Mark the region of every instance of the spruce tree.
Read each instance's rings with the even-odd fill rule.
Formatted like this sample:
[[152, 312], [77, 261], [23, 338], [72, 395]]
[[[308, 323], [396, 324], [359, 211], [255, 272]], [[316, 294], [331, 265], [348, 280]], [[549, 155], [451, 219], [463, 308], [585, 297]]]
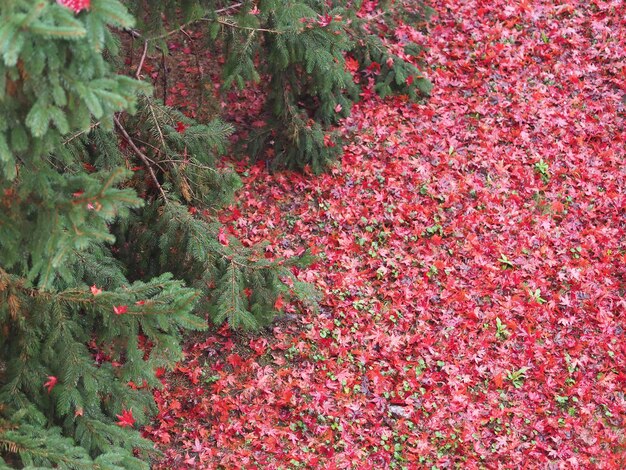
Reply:
[[114, 64], [120, 48], [119, 30], [133, 28], [134, 20], [122, 3], [116, 0], [71, 1], [13, 0], [0, 4], [0, 374], [0, 463], [19, 468], [147, 468], [152, 447], [136, 430], [155, 412], [151, 390], [161, 384], [155, 373], [181, 359], [181, 331], [206, 329], [205, 312], [217, 323], [227, 321], [234, 327], [257, 328], [271, 320], [277, 298], [298, 295], [309, 300], [315, 298], [290, 270], [303, 259], [266, 261], [261, 247], [244, 247], [211, 217], [211, 211], [228, 201], [239, 182], [234, 173], [216, 169], [215, 162], [232, 128], [217, 119], [201, 125], [153, 99], [149, 85], [117, 72]]
[[[266, 99], [264, 120], [266, 125], [251, 134], [244, 152], [259, 157], [268, 147], [274, 156], [271, 162], [275, 168], [310, 169], [321, 172], [341, 154], [341, 144], [331, 127], [349, 114], [352, 106], [358, 99], [361, 89], [354, 81], [346, 60], [355, 62], [360, 71], [369, 71], [374, 81], [374, 91], [383, 97], [393, 93], [406, 94], [413, 99], [430, 94], [431, 84], [409, 57], [420, 55], [420, 46], [407, 40], [402, 51], [393, 52], [387, 45], [397, 25], [404, 20], [412, 24], [423, 23], [433, 11], [420, 0], [388, 1], [338, 0], [250, 0], [240, 2], [192, 0], [151, 2], [132, 0], [129, 4], [140, 20], [143, 34], [151, 43], [163, 42], [180, 28], [191, 27], [206, 30], [205, 47], [223, 58], [221, 91], [225, 92], [234, 87], [243, 88], [252, 82], [262, 82]], [[176, 16], [167, 13], [175, 10], [180, 13]]]

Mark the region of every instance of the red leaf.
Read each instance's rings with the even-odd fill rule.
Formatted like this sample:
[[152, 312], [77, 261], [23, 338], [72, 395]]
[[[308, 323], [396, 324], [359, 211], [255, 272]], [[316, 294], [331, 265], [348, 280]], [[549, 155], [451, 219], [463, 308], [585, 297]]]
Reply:
[[282, 295], [279, 295], [276, 300], [274, 304], [274, 308], [279, 311], [283, 308], [284, 304], [284, 299], [283, 301]]
[[493, 380], [495, 385], [499, 388], [501, 388], [503, 383], [503, 377], [502, 373], [497, 373], [499, 374], [494, 375]]
[[135, 424], [135, 420], [132, 414], [132, 409], [130, 410], [122, 410], [122, 414], [120, 415], [115, 415], [118, 419], [117, 425], [121, 427], [131, 427]]
[[95, 284], [90, 287], [90, 289], [91, 293], [95, 296], [100, 294], [102, 293], [102, 289], [97, 288]]
[[83, 10], [90, 8], [90, 0], [57, 0], [58, 4], [70, 9], [76, 13], [78, 13]]
[[218, 240], [222, 245], [227, 246], [229, 245], [229, 241], [224, 227], [221, 227], [218, 234]]
[[125, 305], [121, 305], [123, 306], [115, 306], [114, 305], [113, 310], [116, 315], [121, 315], [126, 313], [128, 309], [129, 308]]
[[48, 393], [50, 393], [55, 386], [57, 384], [58, 380], [55, 376], [48, 376], [47, 378], [48, 380], [44, 383], [44, 387], [46, 388]]
[[359, 67], [359, 62], [355, 59], [351, 57], [347, 57], [345, 60], [346, 67], [350, 72], [354, 72], [358, 71]]
[[260, 355], [264, 353], [266, 349], [268, 343], [266, 339], [264, 338], [259, 338], [257, 339], [251, 339], [249, 343], [249, 345], [256, 353]]

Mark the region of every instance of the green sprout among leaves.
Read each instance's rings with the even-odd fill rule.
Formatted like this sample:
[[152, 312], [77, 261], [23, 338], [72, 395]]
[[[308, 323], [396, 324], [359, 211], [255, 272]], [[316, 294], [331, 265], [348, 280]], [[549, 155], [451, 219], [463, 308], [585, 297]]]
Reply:
[[547, 302], [544, 298], [541, 297], [541, 290], [538, 288], [533, 291], [529, 291], [529, 296], [530, 294], [531, 299], [540, 304], [543, 304]]
[[526, 380], [526, 373], [529, 369], [529, 367], [523, 367], [515, 371], [511, 371], [507, 373], [507, 378], [512, 384], [516, 389], [522, 388], [525, 378]]
[[496, 320], [496, 338], [499, 340], [506, 340], [510, 335], [510, 333], [506, 325], [501, 321], [499, 317], [497, 317]]
[[501, 266], [503, 270], [510, 269], [514, 268], [515, 266], [513, 262], [507, 258], [507, 256], [503, 254], [501, 254], [499, 259], [498, 260], [501, 264]]
[[539, 174], [541, 178], [544, 183], [548, 183], [550, 179], [549, 166], [542, 158], [541, 160], [534, 164], [534, 168], [535, 172]]

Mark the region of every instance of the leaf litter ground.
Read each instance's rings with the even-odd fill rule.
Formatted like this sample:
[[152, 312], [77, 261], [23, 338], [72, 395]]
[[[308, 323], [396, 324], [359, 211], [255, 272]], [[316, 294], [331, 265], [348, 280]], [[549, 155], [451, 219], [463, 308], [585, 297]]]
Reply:
[[319, 252], [319, 262], [298, 274], [325, 294], [319, 314], [291, 311], [288, 321], [278, 322], [266, 335], [240, 336], [224, 328], [188, 347], [186, 360], [156, 395], [160, 412], [154, 424], [143, 429], [165, 454], [158, 468], [563, 468], [624, 468], [626, 464], [626, 329], [626, 213], [625, 118], [626, 85], [626, 8], [623, 2], [457, 2], [440, 0], [427, 37], [407, 27], [396, 30], [398, 45], [410, 39], [426, 45], [434, 94], [425, 104], [366, 96], [343, 126], [348, 141], [342, 163], [326, 175], [268, 174], [263, 165], [239, 168], [245, 183], [236, 204], [221, 215], [234, 234], [244, 241], [271, 240], [268, 255], [292, 255], [309, 246]]

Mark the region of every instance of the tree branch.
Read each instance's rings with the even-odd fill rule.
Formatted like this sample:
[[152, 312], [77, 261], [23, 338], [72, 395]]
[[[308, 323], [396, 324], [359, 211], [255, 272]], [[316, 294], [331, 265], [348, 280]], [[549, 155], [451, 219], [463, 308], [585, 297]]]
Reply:
[[144, 39], [144, 46], [142, 56], [135, 75], [138, 80], [140, 79], [140, 74], [144, 64], [144, 62], [146, 58], [148, 47], [148, 41]]
[[141, 160], [148, 171], [153, 181], [159, 190], [164, 200], [164, 203], [167, 204], [168, 200], [166, 194], [158, 180], [150, 163], [150, 159], [138, 148], [128, 133], [122, 125], [117, 117], [114, 117], [114, 121], [119, 130], [128, 142], [129, 144], [136, 154]]

